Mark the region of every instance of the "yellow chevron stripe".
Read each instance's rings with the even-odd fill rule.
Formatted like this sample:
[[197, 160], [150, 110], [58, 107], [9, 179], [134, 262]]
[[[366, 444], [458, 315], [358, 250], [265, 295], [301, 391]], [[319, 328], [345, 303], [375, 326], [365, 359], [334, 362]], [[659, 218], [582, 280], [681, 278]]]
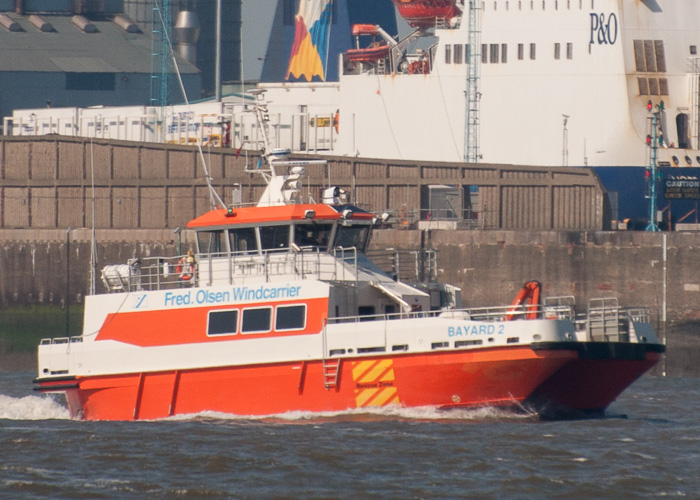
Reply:
[[353, 373], [353, 381], [357, 382], [361, 375], [371, 368], [375, 361], [362, 361], [360, 362], [353, 362], [352, 375]]
[[356, 406], [361, 407], [365, 406], [367, 402], [372, 398], [379, 389], [373, 389], [362, 389], [356, 396]]
[[[393, 360], [374, 360], [368, 361], [353, 362], [352, 371], [353, 381], [358, 384], [371, 384], [377, 386], [381, 382], [393, 382], [395, 378], [393, 367]], [[400, 404], [397, 387], [390, 386], [388, 387], [363, 387], [355, 390], [356, 407], [368, 407], [372, 406], [377, 407], [393, 404]]]
[[393, 362], [392, 360], [381, 360], [383, 361], [376, 362], [375, 366], [357, 382], [366, 383], [376, 382], [383, 373], [392, 366]]
[[383, 406], [389, 403], [392, 398], [397, 398], [397, 389], [394, 387], [389, 387], [381, 389], [379, 393], [375, 399], [371, 401], [370, 406]]

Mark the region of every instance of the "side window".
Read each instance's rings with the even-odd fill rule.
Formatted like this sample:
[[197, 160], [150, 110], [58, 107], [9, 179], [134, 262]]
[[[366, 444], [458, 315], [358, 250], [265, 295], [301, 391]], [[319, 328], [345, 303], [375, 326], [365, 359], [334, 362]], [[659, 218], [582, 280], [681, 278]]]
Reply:
[[219, 254], [227, 252], [224, 237], [224, 230], [219, 230], [217, 231], [198, 231], [197, 234], [199, 253], [206, 254]]
[[207, 335], [211, 336], [220, 335], [232, 335], [237, 333], [238, 329], [238, 310], [229, 310], [225, 311], [210, 311], [208, 319]]
[[242, 316], [241, 332], [245, 334], [256, 333], [268, 333], [271, 329], [271, 307], [264, 307], [260, 308], [251, 308], [243, 309]]
[[300, 247], [316, 246], [325, 250], [327, 247], [332, 228], [332, 224], [296, 224], [294, 227], [294, 243]]
[[304, 328], [306, 324], [306, 305], [283, 306], [279, 306], [276, 308], [275, 329], [277, 331], [294, 330], [299, 330]]
[[260, 227], [260, 234], [261, 246], [263, 250], [276, 251], [285, 250], [289, 248], [289, 234], [290, 228], [286, 225], [279, 226], [272, 226]]
[[231, 248], [233, 253], [236, 254], [257, 253], [257, 246], [255, 233], [255, 229], [251, 227], [252, 228], [242, 228], [230, 230], [229, 235]]

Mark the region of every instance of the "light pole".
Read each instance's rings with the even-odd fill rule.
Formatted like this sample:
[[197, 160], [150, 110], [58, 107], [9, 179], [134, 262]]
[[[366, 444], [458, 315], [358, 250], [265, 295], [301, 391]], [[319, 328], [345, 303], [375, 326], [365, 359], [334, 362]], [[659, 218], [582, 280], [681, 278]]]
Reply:
[[70, 233], [72, 229], [71, 227], [68, 227], [66, 231], [66, 308], [65, 331], [65, 336], [70, 337], [69, 329], [70, 323], [69, 317], [70, 293]]

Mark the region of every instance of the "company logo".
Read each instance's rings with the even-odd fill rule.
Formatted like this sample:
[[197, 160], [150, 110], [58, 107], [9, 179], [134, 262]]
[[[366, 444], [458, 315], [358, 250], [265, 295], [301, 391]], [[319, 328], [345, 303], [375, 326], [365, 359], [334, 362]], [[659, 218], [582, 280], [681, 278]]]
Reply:
[[326, 81], [326, 73], [328, 49], [332, 16], [332, 0], [300, 0], [298, 12], [295, 18], [295, 36], [291, 51], [286, 79], [304, 79], [310, 82], [315, 77], [322, 81]]
[[618, 21], [616, 16], [613, 12], [606, 16], [604, 13], [590, 13], [590, 44], [597, 44], [601, 45], [610, 44], [610, 45], [615, 44], [618, 36]]

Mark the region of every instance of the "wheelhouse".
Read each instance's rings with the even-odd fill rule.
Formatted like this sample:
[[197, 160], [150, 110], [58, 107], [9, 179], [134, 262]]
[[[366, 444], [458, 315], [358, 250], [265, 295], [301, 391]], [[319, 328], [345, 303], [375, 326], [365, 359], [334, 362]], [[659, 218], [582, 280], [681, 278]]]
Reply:
[[256, 208], [256, 212], [270, 211], [269, 217], [250, 217], [245, 208], [233, 211], [215, 210], [191, 222], [188, 226], [196, 231], [197, 253], [204, 258], [211, 256], [246, 255], [263, 255], [273, 253], [298, 251], [302, 250], [327, 253], [337, 249], [354, 249], [359, 253], [365, 253], [369, 243], [374, 219], [373, 215], [351, 205], [336, 206], [314, 205], [314, 209], [304, 209], [302, 217], [295, 217], [296, 206], [280, 207], [271, 207], [267, 209]]

